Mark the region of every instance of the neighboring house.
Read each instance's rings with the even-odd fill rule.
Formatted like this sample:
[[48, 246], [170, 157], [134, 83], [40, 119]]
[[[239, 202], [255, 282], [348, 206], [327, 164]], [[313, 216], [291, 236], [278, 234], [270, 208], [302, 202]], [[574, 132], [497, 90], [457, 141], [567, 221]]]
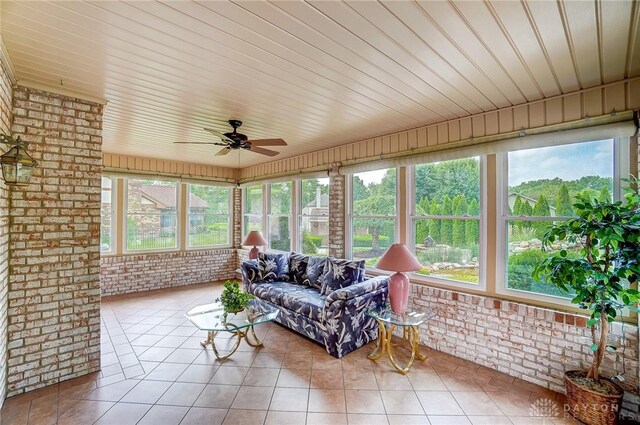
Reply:
[[328, 241], [329, 227], [328, 223], [329, 209], [329, 198], [328, 194], [322, 194], [320, 188], [317, 188], [316, 197], [313, 201], [309, 203], [302, 208], [302, 215], [308, 218], [300, 224], [303, 226], [303, 231], [307, 231], [309, 234], [317, 236], [322, 236], [322, 246], [328, 246]]
[[[139, 213], [131, 222], [135, 222], [138, 232], [158, 234], [165, 232], [174, 233], [176, 229], [176, 187], [168, 186], [143, 184], [138, 181], [130, 181], [128, 193], [128, 212], [130, 216], [134, 214]], [[204, 224], [205, 213], [208, 206], [207, 202], [192, 193], [189, 193], [190, 229], [194, 229]]]
[[[516, 199], [519, 195], [522, 201], [526, 201], [532, 206], [530, 207], [535, 207], [537, 200], [522, 194], [518, 194], [518, 193], [513, 192], [508, 194], [508, 200], [509, 208], [512, 212], [513, 210]], [[550, 205], [550, 216], [555, 216], [555, 207]]]

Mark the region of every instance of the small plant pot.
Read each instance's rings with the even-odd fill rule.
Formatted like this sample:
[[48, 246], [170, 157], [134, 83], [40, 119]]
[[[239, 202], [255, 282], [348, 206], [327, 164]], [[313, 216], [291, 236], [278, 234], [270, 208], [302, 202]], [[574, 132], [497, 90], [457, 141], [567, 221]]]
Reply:
[[583, 370], [577, 371], [569, 371], [564, 374], [565, 381], [568, 411], [572, 416], [588, 425], [617, 425], [624, 391], [621, 387], [610, 380], [605, 378], [600, 378], [603, 383], [610, 388], [610, 394], [606, 394], [587, 387], [577, 381], [586, 377], [587, 372]]

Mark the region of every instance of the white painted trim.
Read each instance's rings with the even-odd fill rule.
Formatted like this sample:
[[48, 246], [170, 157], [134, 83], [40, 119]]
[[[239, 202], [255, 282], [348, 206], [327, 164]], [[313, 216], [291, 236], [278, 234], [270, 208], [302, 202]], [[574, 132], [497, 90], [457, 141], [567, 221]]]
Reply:
[[[496, 256], [495, 260], [496, 280], [496, 295], [507, 295], [567, 307], [575, 307], [570, 299], [552, 295], [541, 294], [507, 287], [507, 266], [508, 262], [507, 253], [507, 224], [509, 220], [520, 220], [525, 218], [515, 217], [508, 217], [507, 199], [508, 195], [508, 151], [496, 154], [496, 186], [497, 205], [496, 240]], [[612, 193], [615, 199], [619, 199], [623, 192], [619, 180], [624, 174], [628, 175], [630, 168], [628, 152], [630, 148], [630, 142], [628, 137], [601, 137], [600, 133], [594, 132], [594, 138], [588, 139], [581, 137], [572, 143], [559, 143], [555, 146], [580, 143], [599, 140], [613, 139], [613, 175], [614, 187]], [[527, 221], [551, 221], [547, 218], [533, 218], [527, 217]], [[546, 145], [543, 146], [532, 146], [531, 149], [550, 146]]]
[[66, 96], [103, 105], [105, 105], [109, 102], [104, 98], [72, 90], [57, 86], [53, 86], [24, 80], [16, 80], [16, 85], [37, 90], [40, 90], [55, 94]]
[[14, 66], [4, 41], [3, 37], [0, 34], [0, 60], [7, 70], [8, 76], [12, 84], [16, 83], [16, 75]]

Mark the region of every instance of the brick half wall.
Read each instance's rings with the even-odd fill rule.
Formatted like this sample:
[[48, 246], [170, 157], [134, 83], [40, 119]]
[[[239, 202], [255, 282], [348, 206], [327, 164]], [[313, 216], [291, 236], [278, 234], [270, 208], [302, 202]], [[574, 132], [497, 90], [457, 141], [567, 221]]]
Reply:
[[238, 262], [238, 257], [235, 249], [214, 249], [193, 251], [164, 253], [151, 253], [105, 257], [101, 258], [100, 269], [101, 290], [103, 296], [146, 291], [157, 289], [204, 283], [229, 279], [235, 279]]
[[[422, 309], [428, 308], [436, 312], [437, 316], [420, 327], [420, 339], [422, 343], [432, 348], [559, 392], [564, 392], [563, 374], [567, 370], [581, 369], [589, 365], [592, 356], [589, 348], [590, 332], [586, 325], [587, 317], [490, 297], [474, 295], [422, 285], [413, 284], [409, 308]], [[602, 369], [603, 376], [615, 376], [625, 370], [623, 386], [630, 392], [625, 394], [624, 409], [638, 414], [638, 327], [633, 324], [615, 322], [612, 326], [609, 342], [618, 347], [618, 354], [607, 354]]]

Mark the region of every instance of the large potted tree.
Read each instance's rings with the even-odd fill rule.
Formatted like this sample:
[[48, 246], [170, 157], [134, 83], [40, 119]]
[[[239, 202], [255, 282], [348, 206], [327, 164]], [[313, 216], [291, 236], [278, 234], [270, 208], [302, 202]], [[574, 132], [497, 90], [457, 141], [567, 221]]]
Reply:
[[[600, 369], [606, 352], [617, 348], [608, 343], [610, 324], [615, 321], [622, 309], [627, 308], [638, 312], [636, 307], [640, 292], [632, 288], [638, 281], [640, 270], [640, 198], [637, 178], [631, 177], [624, 202], [600, 201], [580, 195], [574, 209], [576, 217], [554, 224], [543, 238], [543, 250], [548, 251], [555, 244], [554, 253], [546, 257], [534, 270], [533, 277], [538, 280], [547, 282], [568, 293], [575, 294], [571, 302], [589, 312], [590, 317], [587, 323], [591, 336], [590, 349], [593, 355], [590, 366], [587, 370], [565, 371], [565, 382], [569, 411], [576, 418], [588, 424], [617, 424], [623, 389], [610, 379], [601, 376]], [[577, 244], [579, 252], [556, 249], [561, 242], [570, 245]]]

